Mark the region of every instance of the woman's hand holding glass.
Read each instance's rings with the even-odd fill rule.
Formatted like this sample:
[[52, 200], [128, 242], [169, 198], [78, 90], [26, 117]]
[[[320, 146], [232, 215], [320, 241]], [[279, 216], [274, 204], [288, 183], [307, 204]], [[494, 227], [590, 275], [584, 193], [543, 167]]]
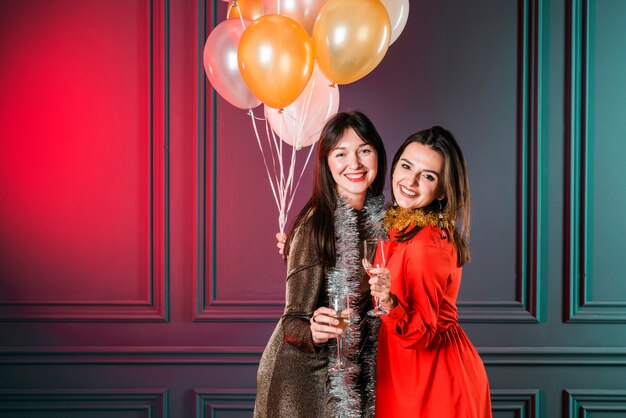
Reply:
[[332, 308], [326, 307], [321, 307], [315, 310], [310, 322], [313, 341], [316, 345], [326, 342], [332, 338], [336, 338], [337, 342], [337, 359], [335, 364], [331, 370], [336, 371], [343, 369], [344, 364], [342, 357], [342, 333], [349, 327], [351, 320], [350, 298], [346, 295], [331, 295], [329, 302]]
[[329, 307], [320, 307], [314, 312], [310, 322], [310, 327], [314, 344], [324, 344], [329, 340], [335, 338], [343, 334], [344, 329], [340, 328], [340, 320], [336, 318], [337, 316], [337, 312]]
[[[390, 276], [389, 271], [386, 267], [387, 258], [387, 254], [385, 253], [387, 241], [382, 239], [368, 239], [363, 242], [363, 256], [362, 263], [365, 270], [370, 277], [369, 283], [371, 289], [371, 293], [374, 297], [375, 303], [375, 308], [366, 313], [370, 316], [380, 316], [388, 313], [381, 302], [389, 298], [390, 281], [389, 280]], [[382, 298], [378, 297], [377, 294], [382, 294]]]
[[378, 267], [370, 270], [371, 275], [368, 282], [370, 286], [370, 293], [378, 302], [378, 304], [386, 313], [394, 307], [394, 298], [390, 291], [391, 283], [390, 270], [385, 267]]

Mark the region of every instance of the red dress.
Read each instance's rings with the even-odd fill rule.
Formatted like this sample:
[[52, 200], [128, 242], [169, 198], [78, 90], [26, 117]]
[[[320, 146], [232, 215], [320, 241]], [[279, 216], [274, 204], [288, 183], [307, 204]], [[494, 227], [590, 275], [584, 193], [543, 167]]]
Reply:
[[457, 252], [450, 240], [441, 238], [441, 229], [431, 226], [426, 226], [408, 242], [390, 242], [388, 267], [391, 272], [391, 292], [398, 297], [398, 305], [382, 318], [377, 359], [376, 394], [376, 418], [403, 418], [407, 417], [434, 418], [487, 418], [492, 416], [488, 381], [483, 364], [478, 354], [459, 324], [456, 303], [461, 280], [462, 269], [457, 266]]

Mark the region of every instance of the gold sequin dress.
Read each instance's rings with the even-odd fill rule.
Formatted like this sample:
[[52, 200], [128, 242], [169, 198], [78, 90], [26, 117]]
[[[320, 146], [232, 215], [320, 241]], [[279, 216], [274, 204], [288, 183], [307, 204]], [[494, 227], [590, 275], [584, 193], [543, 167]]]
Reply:
[[[257, 389], [254, 413], [254, 418], [322, 418], [335, 416], [335, 401], [329, 396], [329, 385], [328, 366], [330, 358], [330, 345], [336, 344], [333, 339], [323, 346], [314, 346], [310, 329], [310, 319], [314, 311], [321, 306], [328, 306], [325, 271], [323, 266], [316, 253], [312, 237], [311, 219], [295, 230], [287, 263], [286, 294], [286, 304], [284, 313], [277, 325], [263, 353], [257, 374]], [[362, 318], [366, 319], [365, 311], [371, 307], [367, 280], [364, 279], [363, 293]], [[365, 377], [362, 376], [356, 384], [360, 391], [365, 391]], [[363, 338], [363, 345], [371, 344], [367, 338]], [[360, 352], [371, 352], [370, 346]], [[375, 359], [375, 352], [368, 359]]]

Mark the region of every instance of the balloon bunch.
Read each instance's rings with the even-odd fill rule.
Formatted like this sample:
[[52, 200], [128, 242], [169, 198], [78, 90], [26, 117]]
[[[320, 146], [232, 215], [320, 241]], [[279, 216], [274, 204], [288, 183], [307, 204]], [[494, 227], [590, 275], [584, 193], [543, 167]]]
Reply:
[[[339, 109], [339, 90], [337, 85], [351, 83], [370, 73], [382, 60], [390, 44], [398, 38], [408, 20], [409, 0], [236, 0], [229, 3], [227, 18], [216, 26], [207, 39], [203, 55], [205, 71], [212, 86], [223, 98], [236, 107], [248, 110], [279, 212], [279, 227], [283, 233], [294, 194], [312, 152], [311, 146], [299, 179], [295, 182], [296, 151], [315, 143], [326, 120]], [[253, 109], [264, 103], [267, 139], [265, 147], [260, 138]], [[291, 146], [291, 157], [288, 165], [283, 160], [283, 142]]]

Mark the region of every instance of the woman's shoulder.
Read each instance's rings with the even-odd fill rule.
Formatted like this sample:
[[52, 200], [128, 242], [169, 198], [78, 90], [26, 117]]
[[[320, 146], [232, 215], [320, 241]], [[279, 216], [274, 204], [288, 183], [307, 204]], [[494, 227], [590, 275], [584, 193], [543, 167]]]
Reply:
[[450, 234], [446, 231], [446, 236], [442, 237], [442, 231], [439, 227], [433, 226], [426, 226], [409, 241], [405, 254], [405, 262], [412, 266], [421, 270], [426, 269], [430, 271], [437, 271], [442, 277], [448, 275], [453, 265], [456, 265], [456, 250], [454, 244], [452, 243]]
[[408, 241], [408, 247], [412, 249], [418, 249], [421, 253], [433, 251], [437, 252], [442, 251], [449, 252], [451, 244], [449, 233], [442, 231], [439, 227], [428, 225], [422, 228], [417, 234]]
[[309, 209], [299, 220], [297, 224], [293, 226], [292, 230], [291, 230], [290, 234], [294, 235], [295, 240], [296, 236], [309, 235], [312, 233], [313, 225], [313, 215], [314, 209]]
[[299, 221], [298, 224], [294, 225], [290, 233], [291, 234], [290, 251], [289, 250], [290, 256], [296, 251], [297, 253], [314, 251], [315, 242], [313, 234], [313, 228], [312, 209], [308, 214]]

